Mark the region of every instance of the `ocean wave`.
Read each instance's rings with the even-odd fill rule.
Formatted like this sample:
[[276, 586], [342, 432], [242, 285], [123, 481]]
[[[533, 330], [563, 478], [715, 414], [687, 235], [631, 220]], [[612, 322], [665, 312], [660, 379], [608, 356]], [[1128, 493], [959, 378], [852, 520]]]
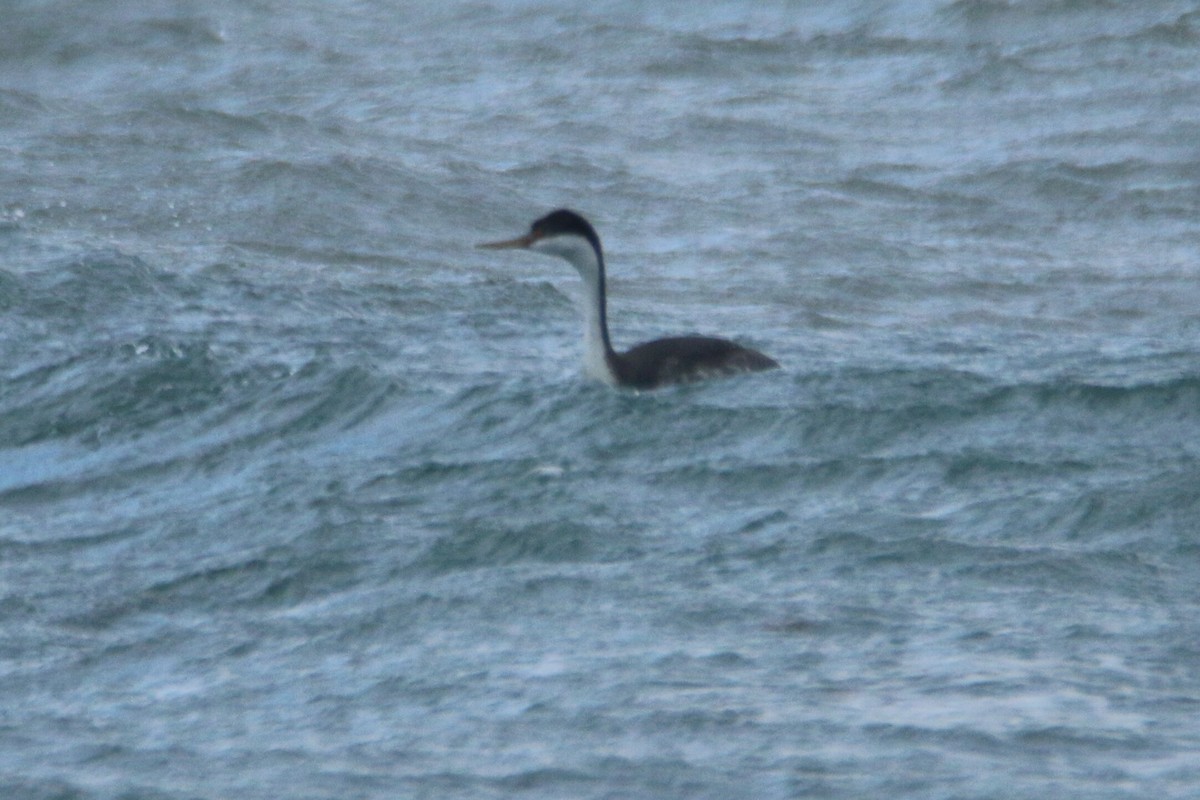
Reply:
[[225, 39], [218, 21], [205, 16], [189, 14], [160, 15], [155, 8], [124, 8], [110, 5], [84, 6], [67, 2], [49, 2], [23, 8], [12, 20], [0, 42], [0, 58], [11, 61], [70, 64], [91, 59], [105, 59], [117, 52], [142, 54], [147, 51], [176, 56], [181, 49], [201, 50], [223, 44]]
[[140, 306], [164, 293], [173, 282], [173, 276], [138, 257], [114, 249], [91, 252], [35, 270], [9, 274], [10, 291], [20, 296], [21, 302], [13, 304], [13, 312], [31, 319], [47, 318], [75, 322], [81, 318], [105, 317], [132, 306]]
[[1002, 214], [1008, 218], [1040, 219], [1044, 223], [1076, 220], [1089, 223], [1101, 220], [1160, 218], [1165, 221], [1184, 220], [1194, 216], [1199, 206], [1192, 188], [1173, 179], [1179, 171], [1193, 168], [1191, 161], [1162, 163], [1138, 159], [1091, 163], [1052, 159], [1012, 159], [1001, 165], [989, 166], [944, 180], [939, 185], [939, 191], [973, 199], [987, 217]]

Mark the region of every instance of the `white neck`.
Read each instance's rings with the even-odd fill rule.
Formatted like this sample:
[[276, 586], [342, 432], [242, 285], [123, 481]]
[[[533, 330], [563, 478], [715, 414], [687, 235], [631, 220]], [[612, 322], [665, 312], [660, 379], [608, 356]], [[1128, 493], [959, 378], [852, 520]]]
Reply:
[[560, 257], [571, 263], [582, 279], [584, 285], [583, 304], [584, 336], [584, 368], [587, 375], [595, 380], [615, 385], [617, 380], [608, 362], [608, 354], [611, 348], [607, 334], [603, 266], [602, 259], [585, 238], [573, 235], [550, 236], [536, 241], [530, 248], [535, 251]]

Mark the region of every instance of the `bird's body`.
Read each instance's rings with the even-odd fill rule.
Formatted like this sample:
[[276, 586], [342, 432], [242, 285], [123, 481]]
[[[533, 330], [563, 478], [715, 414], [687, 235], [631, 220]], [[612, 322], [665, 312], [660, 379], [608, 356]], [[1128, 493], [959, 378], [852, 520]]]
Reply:
[[612, 385], [638, 389], [647, 389], [746, 372], [778, 368], [778, 363], [760, 352], [723, 339], [701, 336], [673, 337], [649, 341], [620, 353], [613, 349], [608, 335], [604, 259], [599, 238], [594, 229], [583, 217], [572, 211], [559, 209], [535, 221], [526, 235], [510, 240], [479, 245], [488, 248], [523, 248], [564, 258], [576, 268], [584, 282], [586, 294], [584, 308], [585, 371], [592, 377]]
[[658, 339], [639, 344], [619, 355], [612, 366], [619, 385], [635, 388], [654, 388], [675, 383], [682, 383], [748, 372], [778, 368], [778, 363], [761, 353], [724, 339], [704, 336], [684, 336]]

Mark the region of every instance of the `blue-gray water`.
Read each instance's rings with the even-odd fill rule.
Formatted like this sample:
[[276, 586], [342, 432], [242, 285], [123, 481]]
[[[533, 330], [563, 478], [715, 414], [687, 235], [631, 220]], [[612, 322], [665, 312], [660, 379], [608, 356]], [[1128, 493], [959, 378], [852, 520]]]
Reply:
[[[7, 0], [0, 25], [0, 796], [10, 800], [296, 798], [1191, 798], [1200, 790], [1200, 3], [1163, 0], [956, 0], [671, 4], [647, 11], [638, 2], [99, 2]], [[620, 345], [690, 330], [733, 337], [781, 360], [781, 372], [639, 395], [590, 384], [580, 374], [575, 275], [566, 263], [527, 254], [473, 250], [562, 204], [588, 214], [608, 246], [614, 337]]]

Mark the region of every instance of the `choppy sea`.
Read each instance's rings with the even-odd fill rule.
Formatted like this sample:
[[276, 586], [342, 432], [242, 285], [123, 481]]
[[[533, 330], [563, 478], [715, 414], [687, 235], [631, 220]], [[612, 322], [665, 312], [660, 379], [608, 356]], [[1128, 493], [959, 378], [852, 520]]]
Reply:
[[[1196, 798], [1200, 789], [1200, 3], [1168, 0], [885, 0], [671, 4], [514, 2], [4, 0], [0, 9], [0, 796], [9, 800], [345, 800], [349, 798]], [[562, 261], [471, 246], [523, 233], [531, 220], [560, 205], [586, 213], [606, 242], [612, 334], [618, 345], [692, 331], [735, 338], [780, 360], [779, 371], [641, 394], [590, 384], [581, 373], [576, 275]]]

